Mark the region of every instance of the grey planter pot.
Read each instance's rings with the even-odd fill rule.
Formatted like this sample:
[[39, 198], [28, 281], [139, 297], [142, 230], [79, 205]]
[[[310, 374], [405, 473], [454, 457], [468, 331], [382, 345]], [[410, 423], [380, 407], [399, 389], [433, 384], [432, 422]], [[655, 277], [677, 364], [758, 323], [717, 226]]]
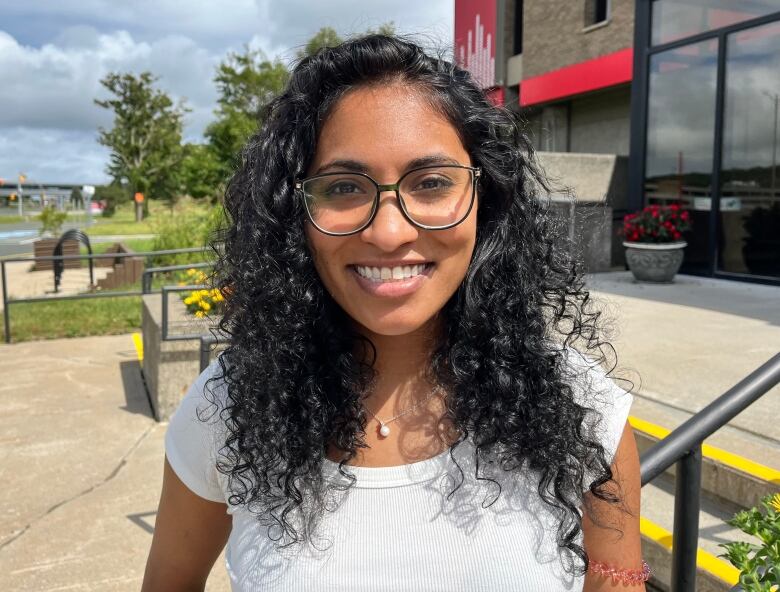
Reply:
[[637, 281], [657, 283], [673, 283], [674, 277], [680, 267], [683, 260], [683, 250], [687, 243], [683, 241], [655, 244], [623, 241], [623, 244], [626, 248], [626, 260], [630, 270]]

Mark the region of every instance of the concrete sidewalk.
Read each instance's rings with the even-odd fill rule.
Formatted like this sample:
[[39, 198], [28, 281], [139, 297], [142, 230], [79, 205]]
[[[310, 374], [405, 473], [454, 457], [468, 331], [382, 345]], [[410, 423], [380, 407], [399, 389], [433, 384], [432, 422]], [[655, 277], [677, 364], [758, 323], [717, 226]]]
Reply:
[[[655, 285], [635, 282], [629, 271], [589, 275], [586, 281], [597, 303], [612, 320], [613, 334], [609, 339], [617, 352], [618, 365], [613, 374], [635, 382], [633, 391], [643, 409], [655, 403], [680, 412], [680, 419], [665, 427], [673, 430], [684, 417], [700, 410], [780, 351], [780, 287], [678, 275], [672, 285]], [[780, 441], [780, 384], [736, 418], [729, 425], [776, 443]], [[761, 461], [780, 469], [780, 452], [775, 457]], [[617, 381], [624, 388], [630, 387], [628, 383]]]
[[[0, 589], [33, 591], [72, 590], [139, 590], [151, 538], [162, 479], [164, 425], [152, 421], [131, 335], [121, 335], [0, 345], [0, 483]], [[627, 271], [588, 276], [594, 298], [607, 308], [604, 316], [612, 316], [615, 333], [610, 339], [618, 352], [617, 374], [635, 381], [636, 402], [658, 400], [683, 418], [719, 395], [780, 350], [780, 288], [680, 276], [674, 285], [654, 286], [633, 283]], [[728, 428], [737, 433], [748, 431], [765, 444], [770, 455], [755, 460], [780, 469], [780, 428], [777, 424], [780, 388], [776, 387]], [[206, 590], [227, 591], [229, 587], [223, 559], [219, 557]]]
[[[162, 481], [164, 425], [152, 420], [131, 335], [121, 335], [0, 345], [0, 435], [0, 482], [4, 483], [0, 497], [0, 590], [19, 591], [112, 591], [139, 590], [151, 540]], [[206, 590], [217, 592], [230, 590], [223, 557], [219, 558]]]

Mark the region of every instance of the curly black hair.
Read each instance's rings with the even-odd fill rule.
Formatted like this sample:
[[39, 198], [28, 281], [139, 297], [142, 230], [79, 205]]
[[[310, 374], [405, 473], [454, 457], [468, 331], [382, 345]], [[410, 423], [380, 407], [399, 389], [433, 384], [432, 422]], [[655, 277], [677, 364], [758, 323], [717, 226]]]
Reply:
[[[445, 414], [461, 435], [451, 450], [470, 436], [475, 444], [477, 467], [492, 453], [505, 471], [533, 470], [539, 474], [538, 494], [561, 517], [556, 541], [588, 565], [587, 553], [577, 542], [583, 520], [577, 502], [588, 488], [596, 498], [616, 504], [620, 499], [605, 486], [613, 480], [606, 452], [584, 422], [588, 408], [576, 403], [570, 378], [565, 371], [566, 348], [583, 339], [587, 351], [598, 350], [597, 363], [604, 362], [602, 330], [584, 281], [581, 264], [560, 232], [558, 218], [543, 198], [549, 188], [516, 112], [492, 104], [468, 72], [403, 37], [373, 34], [344, 42], [301, 59], [293, 69], [286, 89], [266, 107], [261, 127], [242, 150], [242, 163], [228, 184], [225, 199], [227, 223], [211, 244], [218, 254], [213, 283], [227, 295], [220, 330], [232, 339], [218, 360], [227, 395], [221, 415], [227, 429], [218, 469], [229, 478], [230, 504], [244, 504], [270, 526], [269, 537], [285, 544], [303, 542], [323, 512], [329, 510], [322, 468], [328, 442], [349, 453], [338, 468], [352, 486], [356, 479], [344, 467], [365, 444], [366, 413], [361, 402], [375, 376], [372, 357], [354, 346], [363, 338], [325, 289], [317, 273], [305, 237], [305, 208], [292, 183], [296, 176], [302, 176], [313, 158], [320, 128], [337, 101], [353, 88], [398, 82], [419, 92], [455, 127], [475, 166], [482, 167], [476, 246], [465, 279], [441, 312], [444, 328], [431, 357], [429, 372], [448, 394]], [[293, 517], [306, 516], [302, 529]]]

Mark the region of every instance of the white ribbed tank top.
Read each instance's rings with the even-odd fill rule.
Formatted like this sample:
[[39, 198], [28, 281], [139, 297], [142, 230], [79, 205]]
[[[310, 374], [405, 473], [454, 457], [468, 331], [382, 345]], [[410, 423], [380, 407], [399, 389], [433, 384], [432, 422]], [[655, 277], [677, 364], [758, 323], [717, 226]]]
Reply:
[[[407, 465], [381, 468], [346, 467], [358, 480], [352, 488], [334, 498], [335, 512], [325, 512], [311, 545], [278, 549], [268, 536], [268, 530], [244, 507], [227, 505], [234, 522], [224, 555], [233, 591], [247, 592], [402, 591], [581, 591], [584, 579], [565, 567], [573, 563], [567, 554], [560, 552], [555, 541], [559, 520], [552, 509], [541, 501], [537, 492], [538, 479], [526, 471], [508, 474], [493, 464], [480, 464], [480, 475], [495, 478], [503, 489], [488, 481], [477, 481], [474, 474], [473, 444], [467, 441], [450, 450], [423, 461]], [[221, 430], [214, 420], [204, 424], [195, 417], [195, 409], [208, 407], [202, 393], [205, 380], [219, 370], [216, 361], [195, 381], [172, 418], [166, 434], [166, 455], [174, 471], [191, 490], [205, 499], [227, 503], [227, 479], [214, 468]], [[597, 429], [610, 459], [614, 453], [633, 398], [594, 367], [587, 371], [602, 384], [602, 397], [587, 402], [605, 415]], [[341, 481], [337, 464], [325, 458], [324, 469], [326, 479]], [[458, 464], [463, 472], [463, 484], [448, 497], [461, 478]], [[219, 398], [220, 389], [211, 389]]]

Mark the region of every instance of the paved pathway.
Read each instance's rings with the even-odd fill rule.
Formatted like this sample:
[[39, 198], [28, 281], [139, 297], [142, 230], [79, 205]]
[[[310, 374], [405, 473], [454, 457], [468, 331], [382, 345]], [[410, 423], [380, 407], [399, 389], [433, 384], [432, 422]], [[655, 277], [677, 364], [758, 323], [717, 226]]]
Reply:
[[[139, 591], [151, 539], [162, 480], [165, 425], [152, 420], [131, 335], [110, 336], [0, 345], [0, 376], [5, 377], [0, 388], [0, 513], [0, 591]], [[207, 590], [217, 592], [230, 590], [222, 556], [212, 574]]]

